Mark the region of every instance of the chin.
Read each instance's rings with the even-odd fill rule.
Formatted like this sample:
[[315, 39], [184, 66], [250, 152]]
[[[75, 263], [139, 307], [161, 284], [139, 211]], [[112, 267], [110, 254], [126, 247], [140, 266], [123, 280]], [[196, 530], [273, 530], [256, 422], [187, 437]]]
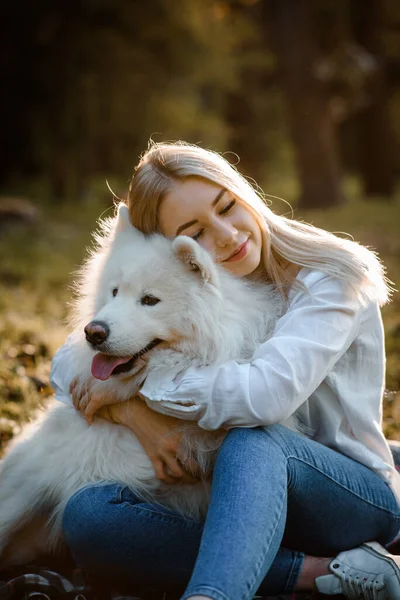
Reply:
[[260, 265], [261, 260], [260, 257], [254, 256], [247, 256], [244, 260], [239, 263], [231, 265], [229, 272], [236, 276], [241, 277], [249, 276], [257, 270]]

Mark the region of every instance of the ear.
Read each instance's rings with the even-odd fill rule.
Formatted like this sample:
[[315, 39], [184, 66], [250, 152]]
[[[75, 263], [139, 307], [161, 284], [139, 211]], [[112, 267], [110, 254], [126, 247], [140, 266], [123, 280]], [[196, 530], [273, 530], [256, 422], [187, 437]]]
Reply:
[[132, 224], [130, 223], [128, 206], [122, 202], [118, 204], [117, 213], [117, 218], [115, 232], [121, 232], [133, 228]]
[[121, 234], [128, 234], [131, 239], [133, 237], [141, 241], [144, 239], [144, 234], [138, 229], [133, 226], [130, 221], [129, 214], [129, 210], [126, 204], [120, 202], [117, 209], [117, 214], [113, 231], [113, 237], [114, 241], [118, 240]]
[[218, 276], [216, 267], [210, 254], [206, 251], [194, 240], [187, 236], [179, 236], [172, 242], [172, 248], [177, 257], [191, 270], [198, 272], [204, 281], [213, 285], [217, 285], [218, 281]]

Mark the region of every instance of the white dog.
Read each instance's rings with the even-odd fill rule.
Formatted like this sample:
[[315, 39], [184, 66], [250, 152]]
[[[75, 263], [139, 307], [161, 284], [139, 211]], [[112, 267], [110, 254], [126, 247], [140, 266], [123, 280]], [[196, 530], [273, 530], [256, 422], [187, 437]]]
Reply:
[[[272, 285], [252, 284], [229, 274], [213, 262], [212, 257], [190, 238], [182, 236], [170, 241], [159, 235], [145, 236], [130, 225], [126, 206], [120, 205], [117, 219], [110, 220], [97, 238], [98, 246], [82, 270], [76, 313], [76, 330], [73, 354], [75, 372], [83, 381], [94, 375], [95, 384], [123, 402], [134, 395], [150, 370], [170, 368], [177, 373], [191, 365], [216, 365], [232, 359], [248, 362], [258, 346], [270, 336], [284, 304]], [[90, 427], [72, 406], [60, 404], [48, 410], [16, 443], [3, 461], [0, 476], [0, 564], [16, 564], [32, 560], [40, 554], [58, 551], [62, 545], [61, 524], [64, 508], [71, 495], [86, 485], [108, 481], [122, 482], [146, 499], [151, 498], [195, 518], [206, 512], [210, 485], [207, 479], [194, 485], [180, 484], [168, 486], [156, 479], [151, 462], [134, 434], [127, 428], [96, 418]], [[184, 436], [189, 446], [197, 446], [196, 458], [207, 473], [210, 453], [207, 449], [215, 449], [215, 442], [208, 447], [207, 431], [203, 440], [196, 434], [193, 442], [193, 425], [189, 425]]]

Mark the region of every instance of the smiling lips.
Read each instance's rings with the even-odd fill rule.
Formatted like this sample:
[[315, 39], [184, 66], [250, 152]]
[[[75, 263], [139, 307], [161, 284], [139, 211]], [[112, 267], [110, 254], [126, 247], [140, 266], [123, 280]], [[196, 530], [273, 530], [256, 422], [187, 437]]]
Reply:
[[241, 260], [247, 253], [248, 249], [249, 239], [247, 239], [244, 243], [240, 245], [236, 251], [228, 258], [223, 262], [233, 262]]

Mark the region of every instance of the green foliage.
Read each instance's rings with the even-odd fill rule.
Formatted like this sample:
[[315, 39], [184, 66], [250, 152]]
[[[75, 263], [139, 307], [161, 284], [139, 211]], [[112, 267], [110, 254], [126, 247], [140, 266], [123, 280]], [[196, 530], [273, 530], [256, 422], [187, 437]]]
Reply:
[[13, 227], [1, 234], [0, 239], [0, 331], [0, 448], [19, 431], [21, 424], [29, 420], [35, 412], [52, 394], [49, 381], [51, 359], [57, 349], [63, 342], [67, 334], [66, 319], [72, 295], [69, 285], [72, 280], [71, 273], [77, 269], [85, 254], [85, 247], [91, 243], [91, 231], [94, 227], [97, 216], [103, 211], [101, 204], [87, 204], [79, 213], [64, 206], [56, 210], [43, 205], [40, 219], [35, 225]]

